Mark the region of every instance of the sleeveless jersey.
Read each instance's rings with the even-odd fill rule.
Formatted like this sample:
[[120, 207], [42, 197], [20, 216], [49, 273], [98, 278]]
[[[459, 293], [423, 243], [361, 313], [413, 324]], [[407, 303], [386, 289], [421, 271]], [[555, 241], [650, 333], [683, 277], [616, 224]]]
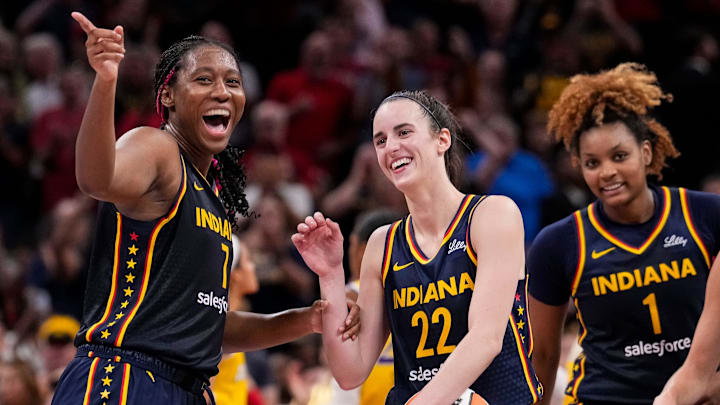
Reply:
[[650, 403], [676, 369], [681, 366], [689, 350], [696, 325], [703, 307], [705, 290], [711, 259], [691, 220], [687, 202], [686, 190], [661, 187], [657, 193], [661, 211], [653, 231], [641, 245], [633, 246], [610, 233], [602, 222], [595, 203], [574, 214], [579, 250], [577, 266], [571, 288], [571, 296], [575, 305], [580, 326], [579, 339], [583, 351], [573, 364], [571, 379], [565, 391], [575, 403], [599, 401], [642, 404]]
[[[475, 279], [477, 260], [470, 242], [470, 223], [474, 210], [484, 197], [466, 195], [445, 234], [440, 250], [433, 256], [426, 256], [419, 248], [414, 238], [411, 216], [392, 224], [387, 234], [382, 272], [385, 304], [390, 325], [395, 363], [395, 385], [387, 397], [386, 405], [402, 404], [431, 380], [445, 360], [468, 331], [468, 316]], [[481, 396], [491, 404], [533, 404], [541, 398], [542, 390], [531, 364], [532, 340], [526, 302], [525, 280], [520, 280], [518, 285], [505, 333], [501, 352], [469, 388]]]
[[228, 309], [227, 286], [232, 256], [231, 226], [221, 202], [204, 176], [187, 160], [181, 155], [183, 173], [180, 189], [170, 210], [165, 216], [151, 221], [138, 221], [122, 215], [113, 204], [102, 202], [99, 207], [94, 244], [91, 255], [82, 326], [74, 341], [77, 346], [88, 343], [105, 345], [143, 352], [175, 366], [191, 370], [207, 378], [217, 373], [226, 314]]

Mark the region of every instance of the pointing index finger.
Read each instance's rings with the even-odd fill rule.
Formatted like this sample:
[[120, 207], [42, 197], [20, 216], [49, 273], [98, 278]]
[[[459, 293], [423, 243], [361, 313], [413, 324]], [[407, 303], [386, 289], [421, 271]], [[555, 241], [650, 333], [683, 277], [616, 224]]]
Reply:
[[83, 13], [77, 12], [72, 12], [71, 17], [78, 22], [80, 26], [86, 34], [89, 34], [92, 30], [96, 28], [93, 23], [82, 14]]

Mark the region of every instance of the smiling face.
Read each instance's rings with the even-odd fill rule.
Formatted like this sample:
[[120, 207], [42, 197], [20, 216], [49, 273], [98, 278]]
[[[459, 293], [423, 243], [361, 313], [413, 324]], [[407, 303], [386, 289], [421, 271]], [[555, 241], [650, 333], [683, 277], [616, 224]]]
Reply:
[[405, 192], [410, 185], [420, 182], [430, 182], [437, 176], [448, 176], [445, 167], [444, 153], [450, 148], [451, 142], [450, 132], [444, 128], [436, 135], [431, 132], [430, 118], [423, 114], [423, 110], [418, 104], [411, 100], [400, 98], [383, 103], [378, 109], [373, 120], [373, 140], [379, 166], [388, 179], [401, 191]]
[[240, 71], [234, 57], [226, 50], [216, 46], [208, 45], [189, 50], [183, 58], [176, 82], [162, 93], [162, 102], [169, 111], [168, 121], [180, 131], [192, 145], [203, 151], [215, 154], [225, 149], [234, 128], [242, 115], [245, 104], [245, 98]]
[[647, 187], [647, 168], [652, 160], [652, 147], [648, 141], [639, 142], [624, 123], [614, 122], [589, 129], [580, 135], [578, 147], [579, 155], [578, 157], [584, 179], [591, 190], [605, 205], [612, 207], [618, 207], [626, 205], [639, 196]]

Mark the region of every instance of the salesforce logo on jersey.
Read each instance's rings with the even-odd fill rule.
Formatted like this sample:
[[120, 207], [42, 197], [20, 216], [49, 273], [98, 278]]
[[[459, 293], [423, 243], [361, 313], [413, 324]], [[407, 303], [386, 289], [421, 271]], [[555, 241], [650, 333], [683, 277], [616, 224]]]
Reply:
[[687, 350], [690, 348], [692, 341], [690, 337], [686, 337], [677, 340], [671, 341], [662, 340], [654, 342], [646, 342], [640, 341], [636, 344], [624, 347], [625, 357], [633, 357], [647, 355], [656, 355], [661, 358], [666, 353], [670, 353]]
[[197, 303], [208, 307], [217, 309], [218, 313], [222, 314], [223, 312], [227, 313], [228, 309], [228, 303], [225, 296], [216, 296], [213, 291], [208, 292], [204, 292], [200, 291], [197, 295]]

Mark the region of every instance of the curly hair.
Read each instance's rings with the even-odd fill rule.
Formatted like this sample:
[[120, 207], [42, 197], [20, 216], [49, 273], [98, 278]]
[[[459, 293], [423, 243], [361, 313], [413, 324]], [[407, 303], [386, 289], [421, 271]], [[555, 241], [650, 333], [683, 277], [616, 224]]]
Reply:
[[[242, 151], [229, 145], [224, 150], [214, 156], [214, 163], [210, 166], [209, 176], [217, 181], [219, 185], [219, 195], [235, 231], [239, 229], [236, 214], [240, 214], [245, 217], [249, 216], [248, 210], [249, 206], [245, 196], [246, 177], [240, 161]], [[199, 36], [190, 36], [172, 44], [168, 49], [163, 52], [156, 67], [154, 77], [154, 94], [156, 102], [156, 109], [162, 120], [161, 128], [164, 128], [169, 114], [160, 102], [161, 93], [165, 88], [173, 85], [177, 79], [177, 74], [183, 67], [183, 57], [189, 52], [200, 47], [207, 46], [220, 48], [232, 55], [240, 71], [240, 59], [236, 52], [226, 44]]]
[[662, 91], [653, 72], [648, 71], [644, 65], [633, 63], [623, 63], [613, 69], [593, 74], [576, 74], [551, 109], [547, 126], [548, 130], [558, 142], [562, 141], [568, 151], [579, 153], [579, 138], [581, 134], [592, 128], [615, 122], [623, 122], [633, 134], [639, 143], [648, 140], [652, 146], [653, 157], [646, 173], [662, 178], [661, 171], [666, 165], [665, 161], [669, 157], [674, 158], [680, 155], [673, 144], [669, 131], [661, 124], [649, 115], [651, 109], [661, 104], [663, 100], [672, 102], [672, 95]]

